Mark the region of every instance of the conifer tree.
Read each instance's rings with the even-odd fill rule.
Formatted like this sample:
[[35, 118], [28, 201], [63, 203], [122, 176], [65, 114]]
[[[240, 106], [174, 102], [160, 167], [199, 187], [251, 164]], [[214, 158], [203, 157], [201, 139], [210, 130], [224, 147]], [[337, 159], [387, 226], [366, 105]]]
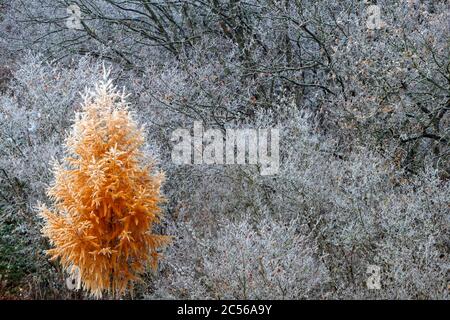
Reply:
[[152, 163], [144, 165], [144, 157], [142, 149], [144, 143], [143, 129], [138, 127], [129, 111], [125, 95], [116, 90], [105, 71], [105, 79], [97, 85], [95, 90], [86, 93], [81, 112], [77, 113], [71, 134], [66, 141], [66, 151], [69, 155], [54, 168], [55, 180], [47, 192], [54, 203], [54, 210], [50, 210], [44, 205], [40, 206], [40, 215], [44, 218], [45, 224], [42, 230], [44, 235], [49, 238], [52, 248], [47, 252], [52, 259], [59, 259], [63, 267], [69, 274], [80, 278], [82, 287], [97, 298], [106, 292], [115, 297], [122, 295], [140, 276], [148, 266], [156, 268], [159, 256], [158, 249], [169, 242], [169, 237], [152, 233], [152, 226], [160, 221], [161, 213], [159, 205], [162, 200], [159, 189], [164, 175], [155, 171]]

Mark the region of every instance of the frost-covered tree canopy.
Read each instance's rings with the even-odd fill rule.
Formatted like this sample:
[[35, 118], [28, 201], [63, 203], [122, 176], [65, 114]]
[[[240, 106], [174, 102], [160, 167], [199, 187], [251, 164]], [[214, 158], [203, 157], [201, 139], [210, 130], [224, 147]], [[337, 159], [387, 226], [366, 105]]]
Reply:
[[[450, 286], [450, 147], [450, 40], [448, 1], [437, 0], [371, 1], [343, 0], [245, 0], [163, 1], [93, 0], [0, 0], [0, 298], [90, 298], [88, 293], [67, 288], [67, 274], [58, 261], [49, 261], [45, 252], [52, 246], [40, 232], [44, 222], [35, 209], [38, 203], [53, 205], [45, 192], [54, 181], [51, 165], [66, 155], [65, 144], [77, 113], [82, 112], [83, 93], [101, 80], [106, 67], [115, 86], [126, 89], [132, 113], [148, 144], [142, 152], [147, 159], [156, 159], [157, 170], [165, 171], [163, 221], [151, 231], [172, 237], [155, 272], [149, 270], [124, 298], [145, 299], [167, 298], [212, 299], [448, 299]], [[205, 133], [226, 139], [228, 131], [274, 129], [279, 133], [278, 141], [273, 134], [267, 142], [279, 141], [279, 164], [276, 174], [261, 175], [261, 162], [238, 164], [195, 162], [195, 150], [211, 143], [210, 135], [196, 141], [194, 123], [201, 123]], [[191, 165], [173, 162], [174, 134], [185, 128], [190, 134], [194, 154]]]

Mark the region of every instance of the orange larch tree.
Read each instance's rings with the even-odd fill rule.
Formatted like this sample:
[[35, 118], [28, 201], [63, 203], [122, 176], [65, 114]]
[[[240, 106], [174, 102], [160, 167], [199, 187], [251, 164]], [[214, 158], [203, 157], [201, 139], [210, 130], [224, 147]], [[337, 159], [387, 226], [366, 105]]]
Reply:
[[169, 237], [152, 233], [152, 225], [159, 222], [161, 215], [160, 203], [163, 199], [160, 194], [160, 187], [164, 174], [155, 171], [152, 163], [145, 165], [142, 150], [144, 142], [143, 127], [139, 128], [129, 112], [125, 94], [117, 92], [105, 72], [105, 79], [97, 85], [95, 90], [85, 94], [81, 113], [77, 113], [72, 131], [66, 142], [67, 157], [54, 168], [55, 180], [48, 190], [48, 195], [54, 202], [54, 210], [50, 210], [44, 205], [40, 206], [39, 211], [45, 222], [43, 233], [50, 241], [52, 248], [46, 252], [54, 259], [59, 259], [64, 269], [72, 276], [79, 276], [81, 286], [97, 298], [105, 292], [115, 297], [121, 296], [140, 276], [148, 266], [156, 268], [159, 256], [158, 249], [170, 241]]

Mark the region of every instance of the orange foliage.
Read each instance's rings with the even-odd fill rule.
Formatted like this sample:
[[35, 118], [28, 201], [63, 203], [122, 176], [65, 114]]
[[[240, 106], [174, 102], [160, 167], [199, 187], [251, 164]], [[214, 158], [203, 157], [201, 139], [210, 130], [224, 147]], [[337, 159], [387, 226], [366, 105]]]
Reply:
[[52, 211], [43, 206], [40, 207], [40, 214], [45, 220], [43, 231], [44, 235], [49, 238], [53, 248], [47, 251], [52, 259], [60, 259], [63, 268], [73, 276], [77, 273], [81, 280], [81, 286], [96, 297], [101, 297], [105, 291], [116, 297], [122, 295], [148, 266], [156, 268], [158, 259], [157, 249], [169, 242], [169, 237], [151, 233], [152, 225], [158, 223], [161, 213], [158, 205], [162, 200], [160, 193], [160, 187], [163, 177], [161, 173], [153, 174], [152, 165], [141, 166], [143, 158], [141, 148], [144, 143], [142, 128], [138, 128], [128, 111], [124, 95], [118, 93], [106, 78], [97, 86], [95, 92], [86, 94], [82, 111], [77, 114], [73, 130], [66, 143], [66, 147], [70, 156], [65, 158], [63, 164], [54, 166], [55, 182], [48, 190], [48, 194], [54, 202], [56, 210]]

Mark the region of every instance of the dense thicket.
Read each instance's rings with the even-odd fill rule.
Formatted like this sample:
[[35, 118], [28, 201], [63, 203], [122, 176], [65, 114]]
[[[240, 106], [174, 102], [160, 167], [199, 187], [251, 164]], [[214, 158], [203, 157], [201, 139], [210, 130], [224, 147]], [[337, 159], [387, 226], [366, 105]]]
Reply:
[[[150, 274], [137, 292], [138, 297], [242, 298], [448, 298], [449, 264], [449, 104], [450, 100], [449, 15], [447, 1], [307, 1], [303, 0], [261, 1], [115, 1], [25, 1], [0, 1], [0, 220], [1, 270], [7, 279], [3, 291], [27, 296], [36, 297], [82, 297], [67, 291], [60, 267], [48, 263], [42, 252], [48, 245], [39, 235], [40, 222], [32, 208], [38, 200], [47, 201], [43, 192], [52, 179], [47, 164], [52, 157], [61, 157], [65, 131], [71, 124], [70, 114], [81, 99], [78, 93], [101, 77], [101, 62], [110, 65], [115, 85], [125, 85], [154, 149], [148, 151], [160, 159], [159, 166], [167, 173], [164, 233], [175, 235], [174, 244], [168, 248], [158, 274]], [[171, 163], [171, 132], [180, 127], [192, 128], [193, 121], [203, 121], [205, 127], [224, 128], [254, 127], [259, 128], [276, 127], [280, 129], [280, 173], [263, 178], [255, 166], [178, 166]], [[381, 266], [381, 290], [369, 290], [366, 286], [368, 265]], [[379, 5], [382, 23], [378, 29], [367, 28], [368, 6]], [[77, 3], [81, 18], [78, 28], [68, 28], [68, 4]], [[22, 262], [17, 253], [28, 253]]]

